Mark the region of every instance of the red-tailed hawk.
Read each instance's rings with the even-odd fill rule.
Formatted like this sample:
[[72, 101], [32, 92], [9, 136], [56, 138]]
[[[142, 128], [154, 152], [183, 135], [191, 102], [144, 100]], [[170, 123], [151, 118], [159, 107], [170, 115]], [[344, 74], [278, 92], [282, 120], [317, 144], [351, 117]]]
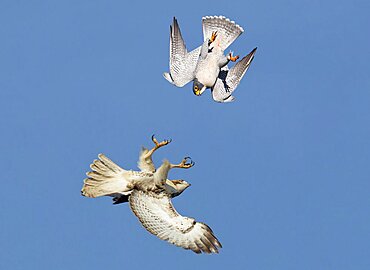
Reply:
[[159, 148], [171, 142], [167, 140], [159, 142], [153, 136], [152, 139], [155, 145], [151, 150], [143, 148], [140, 154], [138, 165], [141, 171], [126, 170], [117, 165], [103, 154], [99, 154], [99, 160], [96, 160], [90, 165], [91, 171], [87, 173], [88, 178], [84, 180], [84, 184], [81, 192], [83, 196], [90, 197], [110, 196], [113, 197], [114, 204], [129, 202], [130, 207], [141, 223], [148, 231], [161, 239], [183, 248], [192, 250], [196, 253], [218, 253], [218, 249], [222, 247], [221, 243], [217, 239], [208, 225], [197, 221], [192, 218], [181, 216], [175, 209], [171, 201], [172, 198], [181, 194], [190, 184], [183, 180], [169, 180], [167, 177], [169, 170], [173, 168], [191, 168], [194, 164], [189, 157], [184, 158], [179, 164], [172, 164], [166, 159], [158, 169], [155, 168], [152, 159], [152, 154]]

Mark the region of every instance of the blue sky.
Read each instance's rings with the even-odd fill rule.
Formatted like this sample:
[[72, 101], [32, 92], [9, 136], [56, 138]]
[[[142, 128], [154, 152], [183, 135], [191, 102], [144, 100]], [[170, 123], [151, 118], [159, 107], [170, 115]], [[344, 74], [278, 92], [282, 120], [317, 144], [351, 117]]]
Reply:
[[[0, 71], [1, 153], [0, 269], [163, 269], [166, 264], [181, 269], [369, 269], [370, 229], [370, 139], [369, 18], [370, 5], [368, 1], [211, 1], [154, 1], [150, 3], [117, 1], [5, 1], [0, 2]], [[180, 213], [194, 217], [210, 225], [224, 246], [219, 255], [196, 255], [159, 240], [145, 231], [126, 205], [112, 206], [109, 198], [90, 199], [79, 196], [82, 182], [92, 160], [102, 152], [127, 169], [135, 169], [139, 150], [142, 145], [151, 146], [150, 137], [154, 132], [159, 139], [172, 138], [173, 142], [155, 154], [156, 165], [166, 158], [176, 163], [189, 154], [197, 164], [192, 170], [171, 170], [170, 178], [183, 178], [193, 185], [173, 202]], [[257, 45], [258, 51], [250, 69], [235, 93], [236, 101], [231, 104], [217, 104], [212, 101], [209, 92], [200, 97], [193, 96], [190, 85], [177, 89], [162, 78], [162, 72], [168, 71], [169, 27], [173, 16], [177, 17], [188, 48], [192, 49], [202, 43], [201, 17], [206, 15], [225, 15], [240, 24], [246, 31], [230, 48], [237, 54], [245, 55]]]

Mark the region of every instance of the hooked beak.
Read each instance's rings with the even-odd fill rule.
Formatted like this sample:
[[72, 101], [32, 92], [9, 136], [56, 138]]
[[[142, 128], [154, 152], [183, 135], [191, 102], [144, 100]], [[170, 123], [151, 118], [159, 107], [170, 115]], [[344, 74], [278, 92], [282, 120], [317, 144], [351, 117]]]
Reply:
[[167, 180], [166, 183], [168, 185], [175, 189], [176, 189], [176, 186], [171, 182], [173, 181]]
[[200, 89], [200, 94], [201, 96], [206, 89], [206, 86], [203, 86], [201, 90]]
[[201, 89], [197, 88], [197, 90], [194, 90], [194, 94], [198, 96], [202, 95], [205, 90], [206, 90], [206, 86], [203, 86]]

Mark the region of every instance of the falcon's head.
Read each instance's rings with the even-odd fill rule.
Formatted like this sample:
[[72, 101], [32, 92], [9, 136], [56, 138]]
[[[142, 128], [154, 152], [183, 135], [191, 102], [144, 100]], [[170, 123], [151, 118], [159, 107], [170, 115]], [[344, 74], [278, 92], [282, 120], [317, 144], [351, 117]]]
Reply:
[[191, 185], [192, 184], [190, 184], [184, 180], [167, 180], [166, 183], [170, 188], [170, 192], [173, 198], [174, 197], [180, 195], [183, 191]]
[[201, 83], [195, 78], [193, 82], [193, 93], [198, 96], [199, 96], [206, 90], [206, 86], [205, 86]]

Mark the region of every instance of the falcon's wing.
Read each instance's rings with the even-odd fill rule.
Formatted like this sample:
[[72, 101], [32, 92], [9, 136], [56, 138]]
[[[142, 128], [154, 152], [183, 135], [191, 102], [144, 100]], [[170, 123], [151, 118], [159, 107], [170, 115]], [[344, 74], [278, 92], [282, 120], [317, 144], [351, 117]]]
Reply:
[[188, 53], [183, 39], [181, 33], [179, 26], [175, 17], [174, 16], [173, 23], [170, 27], [170, 73], [163, 73], [164, 77], [171, 83], [179, 87], [183, 86], [194, 79], [194, 73], [199, 56], [200, 51], [200, 47]]
[[228, 70], [227, 66], [221, 70], [214, 86], [212, 89], [212, 95], [214, 100], [218, 102], [230, 102], [234, 100], [234, 98], [232, 95], [233, 91], [235, 90], [248, 69], [254, 57], [257, 48], [254, 48], [248, 55], [244, 57], [239, 61], [229, 70]]
[[129, 200], [130, 206], [132, 210], [144, 227], [151, 233], [162, 239], [185, 249], [190, 249], [196, 253], [218, 253], [218, 249], [222, 247], [221, 243], [217, 239], [208, 225], [198, 222], [191, 218], [181, 216], [174, 208], [170, 200], [166, 195], [153, 193], [144, 193], [143, 191], [135, 190], [131, 194]]
[[138, 167], [141, 171], [150, 172], [155, 172], [155, 170], [156, 170], [152, 159], [151, 156], [147, 157], [146, 158], [146, 154], [150, 151], [146, 148], [144, 147], [143, 146], [139, 156]]
[[217, 31], [217, 37], [215, 42], [220, 42], [220, 46], [223, 51], [233, 43], [244, 31], [242, 27], [238, 25], [233, 21], [223, 16], [207, 16], [202, 18], [204, 41], [205, 41], [211, 37], [213, 32]]

